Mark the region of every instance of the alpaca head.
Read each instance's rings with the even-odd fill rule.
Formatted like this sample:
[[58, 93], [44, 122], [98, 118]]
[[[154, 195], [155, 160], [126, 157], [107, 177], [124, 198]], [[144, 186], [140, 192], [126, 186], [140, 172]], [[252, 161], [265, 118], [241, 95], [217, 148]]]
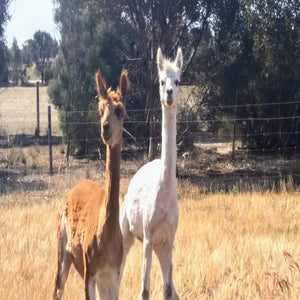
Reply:
[[179, 92], [179, 86], [182, 64], [183, 64], [182, 60], [182, 53], [181, 48], [178, 48], [176, 57], [174, 61], [169, 60], [164, 58], [162, 54], [160, 47], [157, 53], [157, 62], [159, 77], [159, 83], [160, 97], [162, 105], [166, 107], [172, 106], [176, 106], [177, 101]]
[[121, 142], [124, 119], [126, 115], [125, 104], [125, 100], [128, 92], [129, 86], [129, 81], [127, 76], [127, 72], [123, 70], [120, 77], [119, 87], [114, 92], [111, 88], [107, 89], [106, 87], [106, 83], [100, 72], [98, 71], [95, 76], [98, 94], [99, 104], [99, 111], [101, 119], [101, 135], [104, 143], [108, 146], [113, 147]]

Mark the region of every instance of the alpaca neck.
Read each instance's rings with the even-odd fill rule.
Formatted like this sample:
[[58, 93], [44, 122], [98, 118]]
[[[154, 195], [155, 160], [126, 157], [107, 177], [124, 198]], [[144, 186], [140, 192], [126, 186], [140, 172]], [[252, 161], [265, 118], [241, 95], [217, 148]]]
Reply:
[[162, 107], [162, 150], [161, 159], [163, 166], [164, 172], [163, 176], [165, 181], [172, 182], [176, 182], [176, 162], [177, 158], [176, 141], [176, 115], [177, 111], [176, 107], [168, 107], [166, 108]]
[[106, 169], [105, 178], [106, 200], [106, 213], [107, 221], [109, 221], [109, 224], [115, 225], [119, 225], [119, 194], [120, 172], [120, 168], [121, 146], [121, 142], [112, 148], [107, 145], [106, 152]]

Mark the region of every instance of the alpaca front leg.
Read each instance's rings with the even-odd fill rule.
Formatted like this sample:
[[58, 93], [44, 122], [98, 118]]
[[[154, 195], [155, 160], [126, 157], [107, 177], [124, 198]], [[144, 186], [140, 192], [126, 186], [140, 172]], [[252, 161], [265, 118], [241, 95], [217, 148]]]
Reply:
[[160, 243], [162, 244], [155, 245], [155, 246], [154, 250], [159, 260], [162, 272], [163, 277], [163, 281], [164, 299], [167, 300], [178, 300], [180, 299], [178, 295], [174, 286], [173, 279], [173, 275], [172, 254], [173, 244], [171, 243]]
[[127, 256], [130, 249], [134, 242], [134, 237], [132, 233], [130, 232], [129, 227], [129, 223], [126, 214], [126, 209], [125, 204], [122, 208], [120, 216], [120, 227], [123, 239], [123, 257], [121, 266], [120, 271], [120, 283], [122, 278], [125, 266]]
[[95, 298], [95, 284], [96, 284], [94, 279], [86, 277], [85, 282], [85, 299], [88, 300], [94, 300]]
[[85, 294], [85, 299], [88, 300], [94, 300], [95, 298], [95, 288], [96, 284], [95, 279], [91, 277], [91, 274], [89, 269], [89, 265], [87, 264], [88, 258], [88, 254], [86, 253], [84, 254], [83, 255], [84, 273]]
[[115, 269], [112, 269], [108, 272], [101, 275], [103, 276], [98, 276], [98, 277], [96, 281], [96, 289], [98, 298], [96, 299], [107, 300], [118, 300], [119, 296], [120, 276], [120, 275], [119, 271]]
[[142, 284], [141, 291], [139, 297], [140, 300], [148, 300], [149, 298], [150, 284], [150, 275], [152, 256], [152, 246], [150, 242], [148, 240], [144, 239], [143, 246], [143, 260], [142, 279]]

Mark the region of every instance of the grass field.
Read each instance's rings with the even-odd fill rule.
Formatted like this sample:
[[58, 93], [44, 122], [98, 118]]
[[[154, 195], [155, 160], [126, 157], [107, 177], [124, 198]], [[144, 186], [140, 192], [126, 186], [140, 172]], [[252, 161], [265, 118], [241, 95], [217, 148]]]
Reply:
[[[300, 254], [299, 250], [300, 198], [299, 193], [288, 194], [284, 192], [277, 194], [269, 193], [200, 195], [197, 187], [185, 183], [179, 188], [180, 210], [180, 219], [173, 254], [175, 284], [182, 299], [300, 299]], [[0, 241], [0, 299], [49, 299], [53, 290], [56, 262], [56, 240], [57, 212], [60, 200], [65, 190], [57, 188], [57, 192], [48, 193], [48, 191], [13, 194], [5, 197], [5, 204], [0, 209], [1, 230]], [[139, 292], [142, 260], [142, 246], [137, 241], [129, 254], [121, 287], [120, 299], [136, 299]], [[72, 266], [65, 290], [65, 299], [83, 299], [83, 282]], [[151, 273], [151, 299], [162, 299], [160, 270], [155, 257]], [[125, 191], [129, 180], [122, 180], [122, 187]]]
[[[37, 123], [36, 88], [30, 87], [15, 87], [13, 88], [0, 88], [0, 119], [1, 129], [6, 135], [25, 134], [29, 134], [34, 135]], [[40, 130], [40, 134], [45, 136], [48, 126], [48, 106], [50, 103], [47, 91], [47, 87], [41, 86], [39, 88], [39, 96]], [[57, 112], [52, 105], [52, 135], [60, 135], [58, 116]]]
[[[182, 299], [300, 299], [300, 194], [298, 190], [286, 189], [286, 185], [282, 183], [281, 192], [209, 193], [205, 193], [199, 184], [192, 184], [188, 181], [178, 180], [178, 187], [180, 218], [173, 251], [174, 279], [176, 288]], [[0, 279], [0, 299], [48, 299], [52, 296], [56, 266], [56, 230], [58, 222], [57, 213], [64, 194], [75, 184], [85, 177], [104, 183], [104, 165], [100, 162], [77, 161], [72, 158], [67, 166], [64, 159], [65, 147], [61, 145], [53, 147], [53, 157], [55, 164], [55, 175], [51, 177], [47, 176], [48, 168], [47, 146], [36, 146], [8, 149], [0, 148], [0, 184], [5, 192], [0, 193]], [[120, 299], [137, 299], [140, 287], [142, 256], [142, 245], [136, 241], [128, 256], [120, 292]], [[34, 110], [26, 99], [32, 98], [19, 96], [29, 92], [34, 96], [34, 89], [24, 91], [19, 87], [17, 91], [9, 90], [0, 94], [0, 119], [7, 122], [7, 132], [14, 134], [24, 130], [14, 119], [13, 109], [7, 103], [8, 98], [13, 108], [17, 102], [26, 106], [23, 110], [24, 118], [34, 115]], [[72, 266], [65, 288], [64, 299], [83, 299], [83, 282]], [[154, 255], [151, 273], [151, 299], [162, 299], [162, 279], [157, 259]], [[133, 172], [124, 164], [121, 176], [121, 202], [125, 193]], [[48, 100], [46, 95], [43, 102], [46, 106]], [[34, 131], [34, 122], [28, 130]]]

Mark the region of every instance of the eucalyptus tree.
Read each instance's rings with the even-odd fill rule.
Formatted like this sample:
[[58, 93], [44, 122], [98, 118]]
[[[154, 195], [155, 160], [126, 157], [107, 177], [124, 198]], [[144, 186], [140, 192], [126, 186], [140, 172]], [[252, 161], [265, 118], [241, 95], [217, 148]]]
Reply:
[[10, 17], [9, 14], [8, 9], [10, 2], [10, 0], [0, 0], [0, 86], [5, 85], [8, 83], [8, 50], [6, 45], [6, 41], [4, 35], [5, 30], [5, 26]]
[[21, 51], [18, 45], [16, 38], [13, 39], [12, 47], [11, 47], [9, 52], [10, 54], [10, 77], [13, 84], [17, 85], [21, 79], [22, 63]]
[[58, 44], [56, 40], [52, 38], [50, 34], [44, 31], [42, 31], [38, 30], [38, 31], [34, 33], [33, 39], [33, 43], [29, 43], [32, 45], [33, 49], [32, 48], [33, 54], [33, 58], [36, 64], [37, 70], [40, 72], [41, 76], [41, 82], [44, 83], [45, 75], [45, 70], [50, 62], [50, 59], [55, 57], [57, 53], [58, 49]]

